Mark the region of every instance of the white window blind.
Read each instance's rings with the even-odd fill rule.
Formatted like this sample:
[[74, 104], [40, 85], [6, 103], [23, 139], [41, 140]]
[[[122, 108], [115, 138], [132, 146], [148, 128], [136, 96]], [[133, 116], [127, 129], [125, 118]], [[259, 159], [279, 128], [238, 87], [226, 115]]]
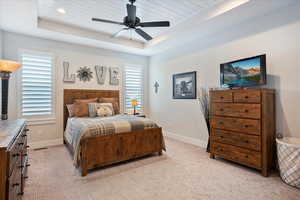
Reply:
[[133, 99], [137, 99], [138, 103], [138, 107], [137, 105], [136, 110], [138, 112], [143, 112], [144, 104], [144, 93], [143, 95], [144, 89], [144, 75], [143, 68], [139, 67], [125, 67], [124, 74], [124, 89], [125, 103], [124, 101], [125, 108], [125, 112], [129, 112], [133, 110], [133, 106], [131, 104], [131, 100]]
[[29, 116], [53, 115], [53, 66], [53, 61], [52, 56], [30, 53], [23, 53], [21, 57], [22, 62], [21, 81], [21, 115], [25, 117]]

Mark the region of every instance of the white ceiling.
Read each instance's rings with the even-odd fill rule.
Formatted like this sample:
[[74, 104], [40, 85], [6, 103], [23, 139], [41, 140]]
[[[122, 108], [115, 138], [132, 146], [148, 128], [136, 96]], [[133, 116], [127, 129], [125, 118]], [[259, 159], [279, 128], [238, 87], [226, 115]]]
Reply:
[[[207, 40], [210, 36], [217, 35], [224, 30], [242, 23], [246, 23], [252, 19], [263, 16], [281, 9], [286, 9], [294, 4], [299, 4], [300, 0], [137, 0], [136, 4], [137, 8], [137, 14], [143, 21], [162, 20], [168, 20], [172, 23], [170, 28], [144, 28], [148, 33], [156, 38], [146, 43], [134, 34], [132, 37], [134, 40], [127, 39], [131, 35], [124, 35], [125, 38], [111, 38], [110, 35], [120, 30], [121, 26], [94, 22], [90, 21], [92, 17], [104, 18], [121, 22], [126, 13], [125, 7], [128, 0], [0, 0], [0, 29], [36, 36], [44, 38], [109, 49], [141, 55], [153, 55], [171, 48], [177, 47], [185, 43], [196, 40]], [[55, 11], [58, 8], [64, 8], [66, 12], [65, 16]]]
[[[63, 23], [75, 25], [80, 27], [111, 34], [118, 32], [124, 26], [91, 21], [92, 17], [107, 19], [120, 22], [123, 22], [123, 18], [127, 15], [126, 6], [129, 0], [59, 0], [38, 0], [38, 15], [43, 19], [47, 19]], [[141, 20], [146, 22], [151, 21], [170, 21], [172, 27], [184, 22], [188, 19], [198, 14], [204, 10], [220, 4], [227, 0], [149, 0], [137, 0], [135, 4], [137, 7], [137, 15]], [[156, 37], [170, 28], [161, 27], [159, 28], [145, 28], [145, 31], [153, 37]], [[134, 32], [129, 31], [122, 34], [125, 37], [146, 42]], [[57, 13], [57, 8], [63, 8], [66, 12], [66, 14]]]

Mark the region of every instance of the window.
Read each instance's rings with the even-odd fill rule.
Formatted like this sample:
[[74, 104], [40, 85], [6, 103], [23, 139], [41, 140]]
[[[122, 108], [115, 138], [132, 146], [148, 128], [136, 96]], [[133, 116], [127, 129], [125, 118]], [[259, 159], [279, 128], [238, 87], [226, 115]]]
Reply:
[[36, 53], [30, 52], [23, 52], [21, 55], [22, 66], [20, 83], [21, 87], [21, 94], [20, 111], [22, 117], [42, 116], [46, 116], [53, 115], [54, 106], [53, 99], [53, 57], [47, 54]]
[[124, 102], [125, 112], [132, 112], [133, 108], [132, 104], [131, 106], [131, 100], [135, 98], [138, 102], [138, 106], [136, 107], [136, 111], [139, 112], [143, 112], [144, 104], [143, 100], [144, 96], [143, 97], [144, 85], [144, 77], [143, 68], [139, 67], [125, 67], [124, 72]]

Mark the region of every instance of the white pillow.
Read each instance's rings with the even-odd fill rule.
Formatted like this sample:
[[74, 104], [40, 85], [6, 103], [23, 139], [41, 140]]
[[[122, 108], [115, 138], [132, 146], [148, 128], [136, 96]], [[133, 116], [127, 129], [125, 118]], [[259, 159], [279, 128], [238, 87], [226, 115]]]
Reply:
[[[103, 105], [111, 107], [112, 111], [113, 110], [113, 106], [112, 103], [90, 103], [88, 104], [89, 108], [89, 116], [92, 117], [97, 117], [97, 109], [100, 108], [101, 105]], [[113, 114], [114, 116], [114, 113]]]
[[113, 116], [114, 112], [113, 111], [112, 105], [102, 105], [104, 104], [100, 105], [97, 107], [97, 116], [100, 117], [104, 117]]

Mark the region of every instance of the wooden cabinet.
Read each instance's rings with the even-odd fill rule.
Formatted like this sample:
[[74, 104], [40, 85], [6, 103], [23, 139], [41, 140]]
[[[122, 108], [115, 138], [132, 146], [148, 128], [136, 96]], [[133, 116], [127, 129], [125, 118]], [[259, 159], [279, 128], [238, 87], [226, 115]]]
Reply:
[[268, 173], [273, 166], [274, 168], [275, 124], [275, 91], [270, 89], [242, 89], [240, 90], [214, 90], [210, 91], [211, 108], [210, 109], [211, 135], [210, 139], [211, 143], [211, 157], [219, 156], [226, 159], [261, 170], [261, 171], [264, 176], [268, 176]]
[[26, 124], [24, 120], [7, 120], [5, 121], [0, 121], [0, 200], [13, 200], [20, 199], [24, 192], [25, 181], [27, 178], [28, 156], [27, 147], [27, 131]]

